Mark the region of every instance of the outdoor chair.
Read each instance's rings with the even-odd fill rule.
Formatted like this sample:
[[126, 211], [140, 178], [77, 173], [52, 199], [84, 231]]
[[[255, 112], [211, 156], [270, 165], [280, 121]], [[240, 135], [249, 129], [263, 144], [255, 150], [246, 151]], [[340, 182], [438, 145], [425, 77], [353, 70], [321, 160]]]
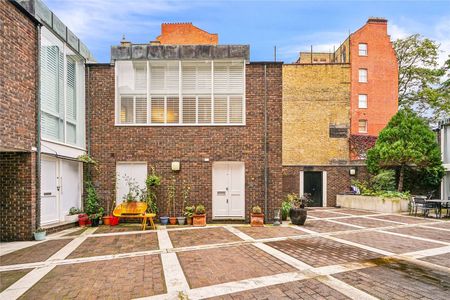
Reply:
[[428, 217], [430, 210], [434, 209], [437, 215], [437, 210], [434, 204], [426, 202], [426, 198], [422, 197], [412, 197], [413, 201], [414, 215], [417, 216], [418, 210], [421, 210], [424, 216], [424, 217]]

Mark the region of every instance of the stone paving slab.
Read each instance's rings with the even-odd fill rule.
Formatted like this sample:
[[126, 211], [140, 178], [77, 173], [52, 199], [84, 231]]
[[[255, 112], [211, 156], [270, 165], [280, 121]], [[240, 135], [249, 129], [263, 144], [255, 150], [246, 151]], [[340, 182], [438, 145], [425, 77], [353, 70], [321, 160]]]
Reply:
[[417, 224], [422, 223], [433, 222], [433, 219], [426, 218], [420, 217], [412, 217], [397, 215], [383, 215], [379, 216], [373, 216], [370, 218], [374, 218], [382, 220], [387, 220], [404, 223], [407, 224]]
[[420, 259], [420, 260], [432, 263], [438, 265], [450, 268], [450, 253], [447, 253], [439, 255], [426, 257]]
[[325, 220], [308, 220], [307, 218], [305, 225], [300, 227], [317, 232], [322, 233], [332, 232], [345, 231], [356, 230], [359, 228], [354, 227], [327, 221]]
[[235, 226], [235, 228], [244, 233], [255, 239], [273, 238], [280, 237], [285, 237], [303, 235], [308, 233], [289, 227], [279, 227], [271, 226], [261, 227], [239, 226]]
[[307, 279], [309, 280], [304, 280], [270, 286], [221, 296], [217, 297], [207, 298], [211, 300], [234, 300], [240, 299], [244, 300], [249, 299], [323, 299], [351, 299], [337, 291], [315, 279]]
[[378, 212], [362, 210], [344, 209], [337, 209], [336, 212], [345, 213], [345, 214], [354, 215], [368, 215], [381, 214]]
[[62, 248], [72, 241], [72, 239], [63, 239], [59, 240], [50, 240], [28, 247], [19, 250], [0, 256], [0, 266], [8, 265], [30, 263], [36, 262], [45, 261]]
[[299, 260], [314, 267], [319, 267], [358, 261], [365, 261], [377, 258], [382, 256], [380, 254], [341, 243], [324, 238], [318, 237], [313, 238], [299, 239], [290, 239], [282, 241], [270, 242], [266, 244]]
[[174, 230], [168, 231], [169, 236], [172, 242], [172, 244], [175, 248], [182, 247], [195, 246], [211, 244], [224, 243], [230, 242], [243, 241], [235, 235], [224, 228], [220, 227], [214, 227], [210, 228], [206, 227], [206, 228], [187, 230]]
[[295, 271], [296, 269], [252, 245], [242, 245], [238, 246], [226, 247], [212, 249], [181, 252], [177, 253], [178, 258], [190, 287], [195, 288], [251, 278]]
[[386, 233], [378, 232], [358, 232], [350, 234], [346, 233], [336, 235], [337, 239], [338, 238], [354, 242], [372, 247], [383, 250], [399, 254], [440, 247], [444, 245], [431, 242], [428, 242], [400, 236], [394, 236], [390, 234]]
[[377, 267], [374, 267], [332, 275], [332, 276], [372, 295], [381, 299], [432, 299], [436, 300], [441, 299], [449, 299], [450, 291], [450, 276], [448, 273], [426, 268], [410, 263], [397, 261]]
[[424, 238], [425, 238], [437, 241], [448, 242], [450, 243], [450, 232], [436, 229], [420, 227], [410, 227], [406, 228], [401, 228], [391, 229], [387, 231], [394, 232]]
[[[332, 211], [327, 211], [315, 210], [311, 210], [313, 211], [308, 210], [308, 216], [311, 216], [321, 218], [326, 218], [341, 217], [345, 216], [344, 214], [336, 213]], [[339, 212], [338, 209], [337, 212]]]
[[337, 221], [348, 224], [360, 226], [367, 228], [375, 228], [386, 227], [390, 226], [399, 225], [391, 222], [386, 222], [381, 220], [377, 220], [365, 218], [354, 217], [352, 218], [346, 218], [338, 219]]
[[437, 227], [439, 228], [450, 229], [450, 221], [446, 221], [444, 222], [437, 222], [436, 224], [426, 225], [428, 226]]
[[82, 227], [82, 228], [70, 233], [63, 235], [66, 236], [78, 236], [87, 230], [90, 227]]
[[[138, 231], [142, 231], [142, 227], [141, 224], [120, 224], [116, 226], [103, 225], [98, 227], [98, 229], [93, 233], [96, 234], [114, 233], [121, 232]], [[151, 226], [147, 226], [146, 230], [152, 230]]]
[[125, 253], [154, 250], [158, 250], [158, 241], [156, 233], [144, 233], [142, 234], [114, 235], [110, 236], [94, 237], [89, 237], [77, 248], [70, 254], [68, 258], [75, 258], [97, 256]]
[[126, 299], [162, 294], [166, 292], [166, 287], [164, 281], [164, 275], [160, 255], [148, 255], [143, 256], [102, 261], [57, 266], [45, 276], [22, 296], [21, 299]]
[[13, 284], [32, 270], [33, 269], [22, 269], [20, 270], [8, 271], [0, 272], [0, 293]]

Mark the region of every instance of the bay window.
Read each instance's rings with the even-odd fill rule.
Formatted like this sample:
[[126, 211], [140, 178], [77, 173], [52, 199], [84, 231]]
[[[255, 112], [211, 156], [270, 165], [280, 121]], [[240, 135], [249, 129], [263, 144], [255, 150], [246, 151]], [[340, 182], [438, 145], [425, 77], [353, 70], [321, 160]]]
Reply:
[[116, 61], [117, 98], [116, 111], [116, 125], [154, 125], [159, 126], [182, 125], [241, 125], [245, 123], [245, 100], [244, 96], [245, 86], [245, 65], [243, 61]]

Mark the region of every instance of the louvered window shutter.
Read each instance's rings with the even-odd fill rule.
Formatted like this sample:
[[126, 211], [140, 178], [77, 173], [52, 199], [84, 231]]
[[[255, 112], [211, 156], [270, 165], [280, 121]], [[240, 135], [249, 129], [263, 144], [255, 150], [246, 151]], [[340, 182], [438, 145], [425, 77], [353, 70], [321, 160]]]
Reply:
[[163, 66], [152, 66], [151, 69], [150, 81], [151, 83], [151, 91], [150, 91], [152, 94], [157, 93], [164, 93], [165, 91], [165, 67]]
[[183, 94], [195, 94], [196, 92], [196, 67], [187, 65], [186, 66], [182, 66], [182, 90]]
[[175, 124], [179, 123], [179, 98], [177, 97], [167, 97], [166, 101], [167, 103], [167, 110], [166, 115], [167, 115], [166, 119], [167, 123], [171, 124]]
[[178, 94], [179, 90], [179, 71], [178, 62], [174, 62], [176, 63], [168, 63], [166, 69], [166, 92], [169, 94]]
[[164, 123], [164, 104], [165, 100], [164, 97], [152, 96], [151, 99], [151, 122], [154, 123], [161, 124], [159, 123]]
[[196, 97], [183, 96], [183, 105], [182, 109], [183, 117], [183, 123], [186, 124], [195, 124], [196, 122]]
[[147, 74], [146, 65], [140, 64], [135, 66], [135, 91], [140, 92], [146, 92], [147, 84]]
[[135, 111], [136, 117], [135, 123], [142, 124], [148, 123], [147, 122], [147, 101], [146, 97], [143, 97], [137, 96], [135, 99], [136, 113]]
[[244, 82], [243, 78], [244, 74], [243, 66], [241, 65], [233, 65], [229, 67], [229, 75], [228, 73], [229, 81], [229, 91], [233, 93], [242, 93], [244, 89], [244, 85], [243, 87]]
[[243, 105], [242, 96], [230, 96], [229, 101], [229, 107], [230, 105], [229, 113], [229, 122], [234, 124], [238, 124], [243, 122]]
[[214, 92], [217, 93], [224, 93], [228, 92], [228, 70], [227, 66], [217, 63], [215, 63], [214, 68]]
[[67, 58], [67, 76], [66, 83], [67, 83], [66, 87], [67, 89], [66, 93], [67, 99], [67, 108], [66, 115], [68, 119], [72, 121], [76, 121], [76, 63], [72, 58], [68, 57]]
[[134, 101], [133, 97], [122, 96], [121, 99], [120, 121], [120, 123], [124, 124], [128, 124], [133, 123], [134, 105]]
[[228, 115], [227, 111], [228, 103], [227, 96], [215, 96], [214, 99], [214, 122], [217, 123], [227, 123], [227, 115]]
[[198, 123], [203, 124], [210, 124], [211, 122], [211, 97], [209, 96], [199, 96], [198, 99]]

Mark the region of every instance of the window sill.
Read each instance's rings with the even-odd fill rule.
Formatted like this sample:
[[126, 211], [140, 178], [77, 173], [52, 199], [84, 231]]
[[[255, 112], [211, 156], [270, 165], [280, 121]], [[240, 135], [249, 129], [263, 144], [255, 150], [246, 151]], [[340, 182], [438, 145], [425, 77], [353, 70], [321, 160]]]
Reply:
[[239, 124], [125, 124], [115, 123], [114, 126], [117, 127], [243, 127], [247, 125], [245, 123]]

